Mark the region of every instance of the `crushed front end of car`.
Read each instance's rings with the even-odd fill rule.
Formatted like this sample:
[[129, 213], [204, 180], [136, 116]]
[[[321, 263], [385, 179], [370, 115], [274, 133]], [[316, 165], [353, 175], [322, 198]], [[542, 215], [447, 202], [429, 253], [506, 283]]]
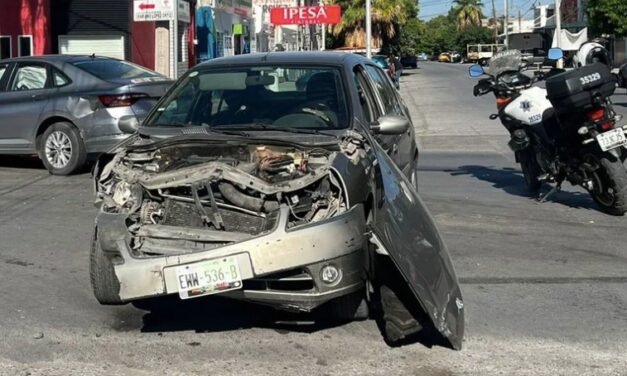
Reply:
[[363, 290], [366, 278], [364, 270], [367, 263], [367, 232], [362, 204], [349, 205], [345, 186], [332, 161], [342, 152], [319, 148], [304, 148], [289, 145], [231, 141], [218, 143], [204, 140], [128, 146], [101, 160], [95, 174], [96, 194], [99, 207], [91, 259], [91, 278], [96, 298], [103, 304], [119, 304], [150, 297], [177, 294], [184, 299], [219, 293], [229, 297], [261, 303], [288, 310], [309, 311], [330, 300]]

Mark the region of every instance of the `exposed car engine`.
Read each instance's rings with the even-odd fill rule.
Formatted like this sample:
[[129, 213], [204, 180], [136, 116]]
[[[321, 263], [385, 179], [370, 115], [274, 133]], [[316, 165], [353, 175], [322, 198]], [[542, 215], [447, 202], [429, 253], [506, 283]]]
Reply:
[[319, 148], [308, 150], [279, 146], [235, 144], [208, 145], [186, 144], [153, 149], [137, 150], [118, 154], [104, 167], [97, 182], [97, 197], [102, 202], [101, 211], [128, 214], [127, 226], [132, 236], [132, 247], [142, 256], [183, 253], [204, 250], [247, 239], [270, 231], [275, 227], [281, 207], [289, 209], [288, 228], [326, 219], [345, 211], [346, 206], [340, 182], [330, 168], [335, 152]]

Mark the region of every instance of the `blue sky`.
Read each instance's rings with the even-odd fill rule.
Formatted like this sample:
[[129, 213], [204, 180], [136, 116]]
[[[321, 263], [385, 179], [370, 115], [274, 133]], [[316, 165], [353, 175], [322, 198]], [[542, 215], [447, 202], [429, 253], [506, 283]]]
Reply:
[[[441, 15], [445, 15], [453, 4], [453, 0], [419, 0], [419, 5], [420, 11], [419, 18], [425, 20]], [[533, 11], [529, 10], [536, 2], [540, 4], [548, 4], [554, 2], [550, 0], [509, 0], [510, 16], [517, 16], [519, 9], [524, 19], [531, 19], [533, 16]], [[504, 0], [494, 0], [497, 17], [503, 15], [504, 5]], [[481, 0], [484, 4], [484, 14], [491, 16], [492, 12], [491, 4], [491, 0]]]

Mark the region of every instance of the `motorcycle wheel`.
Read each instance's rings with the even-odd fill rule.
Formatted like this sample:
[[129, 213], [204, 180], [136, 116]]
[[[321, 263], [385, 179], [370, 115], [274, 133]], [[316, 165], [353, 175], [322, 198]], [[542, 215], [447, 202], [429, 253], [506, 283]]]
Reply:
[[537, 163], [533, 154], [532, 150], [528, 149], [519, 152], [519, 159], [528, 192], [533, 194], [538, 192], [540, 190], [542, 183], [538, 178], [540, 174], [540, 169]]
[[616, 158], [611, 155], [605, 155], [599, 158], [596, 158], [599, 166], [596, 170], [591, 173], [591, 177], [593, 184], [590, 194], [601, 210], [607, 214], [621, 216], [627, 212], [627, 171], [620, 158]]

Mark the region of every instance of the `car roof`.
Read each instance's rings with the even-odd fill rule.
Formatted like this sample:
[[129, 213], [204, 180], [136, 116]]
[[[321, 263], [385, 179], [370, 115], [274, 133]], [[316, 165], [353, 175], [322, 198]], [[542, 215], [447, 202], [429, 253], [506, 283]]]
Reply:
[[51, 63], [70, 63], [83, 61], [98, 60], [112, 60], [119, 61], [118, 59], [107, 57], [102, 56], [80, 55], [65, 55], [58, 54], [54, 55], [46, 55], [28, 56], [16, 57], [0, 60], [0, 62], [8, 62], [31, 61], [39, 61]]
[[269, 64], [304, 65], [335, 65], [340, 66], [346, 64], [369, 61], [364, 57], [359, 55], [342, 52], [305, 51], [303, 52], [279, 52], [257, 53], [248, 54], [217, 58], [199, 64], [198, 67], [203, 67], [233, 65], [265, 65]]

